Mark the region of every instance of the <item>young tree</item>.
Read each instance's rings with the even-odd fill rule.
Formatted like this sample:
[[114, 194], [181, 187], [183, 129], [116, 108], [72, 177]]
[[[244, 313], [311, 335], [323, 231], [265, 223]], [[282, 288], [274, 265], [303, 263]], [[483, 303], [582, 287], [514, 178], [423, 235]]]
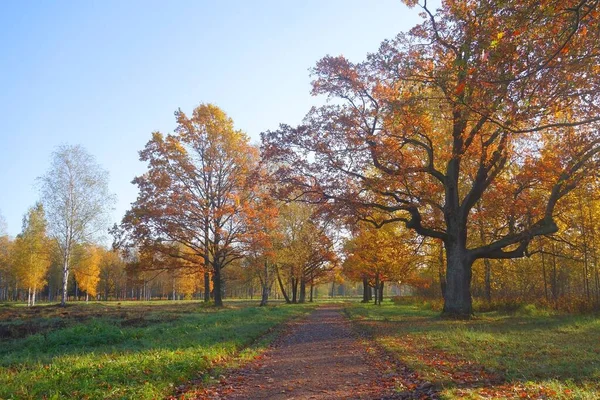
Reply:
[[[314, 69], [313, 93], [336, 99], [335, 103], [311, 110], [301, 127], [282, 126], [278, 131], [262, 134], [265, 155], [280, 166], [280, 179], [312, 201], [335, 202], [349, 212], [365, 216], [375, 209], [388, 215], [382, 223], [402, 222], [419, 234], [443, 241], [446, 254], [446, 279], [444, 315], [467, 318], [472, 314], [471, 285], [472, 265], [478, 259], [506, 259], [524, 256], [533, 237], [557, 232], [556, 204], [599, 165], [600, 137], [600, 20], [598, 0], [516, 1], [445, 0], [437, 13], [422, 3], [424, 22], [393, 40], [383, 42], [377, 53], [369, 55], [366, 62], [354, 64], [342, 57], [324, 57]], [[472, 222], [477, 219], [477, 203], [494, 204], [491, 216], [493, 235], [481, 234]], [[492, 238], [489, 242], [473, 244], [482, 238]], [[413, 0], [404, 2], [412, 6], [418, 3]]]
[[266, 306], [275, 276], [273, 269], [274, 265], [275, 251], [275, 243], [277, 242], [279, 235], [277, 228], [278, 224], [278, 209], [274, 199], [270, 198], [264, 176], [261, 180], [261, 188], [257, 190], [256, 195], [252, 200], [252, 206], [247, 208], [247, 219], [248, 229], [244, 245], [247, 266], [260, 281], [261, 289], [261, 299], [260, 306]]
[[111, 250], [107, 251], [104, 251], [102, 256], [100, 272], [99, 290], [105, 301], [112, 297], [119, 298], [125, 285], [125, 264], [119, 253], [116, 251]]
[[114, 197], [108, 190], [108, 174], [82, 146], [62, 145], [53, 153], [51, 166], [45, 175], [40, 178], [42, 202], [46, 211], [49, 224], [49, 231], [58, 244], [62, 266], [62, 292], [61, 305], [65, 306], [67, 299], [67, 288], [69, 273], [71, 269], [73, 251], [76, 245], [93, 242], [100, 234], [106, 231], [108, 213], [114, 202]]
[[93, 299], [97, 294], [98, 284], [100, 280], [101, 266], [102, 261], [105, 251], [104, 249], [95, 245], [85, 245], [81, 247], [81, 252], [74, 268], [75, 279], [80, 290], [85, 291], [86, 295], [86, 302], [89, 301], [90, 295]]
[[[138, 198], [123, 220], [122, 227], [128, 233], [134, 243], [145, 243], [153, 246], [157, 243], [177, 243], [185, 246], [188, 251], [203, 259], [203, 267], [212, 271], [214, 287], [214, 300], [217, 307], [222, 305], [221, 269], [243, 256], [242, 245], [247, 226], [246, 221], [247, 207], [251, 207], [253, 184], [252, 177], [258, 161], [258, 150], [249, 144], [247, 136], [242, 132], [234, 129], [233, 122], [223, 111], [214, 105], [203, 104], [195, 108], [190, 118], [180, 110], [175, 113], [178, 125], [174, 133], [165, 136], [158, 132], [153, 133], [152, 138], [140, 153], [140, 159], [148, 163], [148, 171], [134, 180], [139, 189]], [[205, 280], [206, 289], [210, 286]]]
[[22, 231], [17, 237], [14, 244], [13, 253], [13, 265], [17, 274], [20, 284], [28, 289], [28, 306], [35, 306], [37, 291], [41, 290], [45, 284], [46, 275], [51, 263], [49, 251], [49, 241], [46, 235], [46, 222], [44, 210], [41, 203], [37, 203], [35, 206], [30, 208], [23, 219], [23, 226]]

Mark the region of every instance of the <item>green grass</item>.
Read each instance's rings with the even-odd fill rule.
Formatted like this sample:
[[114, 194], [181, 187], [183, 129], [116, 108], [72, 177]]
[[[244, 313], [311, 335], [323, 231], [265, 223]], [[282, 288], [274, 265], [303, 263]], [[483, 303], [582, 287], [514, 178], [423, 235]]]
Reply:
[[[288, 319], [299, 316], [307, 312], [311, 306], [295, 306], [253, 307], [243, 303], [221, 309], [202, 307], [200, 303], [185, 302], [145, 303], [111, 305], [94, 303], [61, 309], [55, 306], [41, 307], [35, 314], [26, 309], [20, 319], [13, 316], [23, 309], [12, 308], [12, 319], [0, 319], [0, 327], [10, 335], [11, 329], [31, 333], [23, 337], [0, 340], [0, 399], [78, 398], [103, 399], [146, 399], [163, 398], [173, 393], [178, 385], [205, 375], [217, 365], [226, 366], [251, 358], [261, 350], [264, 342], [242, 351], [271, 329]], [[28, 329], [14, 328], [22, 324]]]
[[440, 318], [439, 313], [417, 303], [395, 305], [390, 302], [378, 307], [371, 305], [352, 304], [347, 307], [347, 313], [363, 329], [367, 331], [383, 346], [418, 373], [421, 378], [435, 384], [440, 390], [443, 398], [518, 398], [526, 396], [533, 398], [600, 399], [600, 318], [593, 316], [552, 315], [529, 308], [511, 315], [494, 312], [478, 314], [476, 319], [469, 321], [453, 321]]

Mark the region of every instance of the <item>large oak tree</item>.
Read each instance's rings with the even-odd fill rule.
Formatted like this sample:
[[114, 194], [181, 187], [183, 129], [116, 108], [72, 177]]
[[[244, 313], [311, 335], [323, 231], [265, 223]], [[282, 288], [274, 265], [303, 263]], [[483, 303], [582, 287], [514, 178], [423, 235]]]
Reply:
[[[129, 233], [133, 243], [143, 248], [170, 249], [174, 244], [183, 245], [186, 250], [179, 255], [187, 253], [204, 262], [198, 267], [207, 267], [212, 271], [215, 305], [222, 306], [221, 283], [221, 269], [243, 256], [243, 246], [247, 233], [248, 208], [252, 207], [254, 176], [258, 162], [258, 150], [249, 144], [248, 137], [241, 131], [234, 129], [233, 122], [222, 110], [212, 104], [200, 104], [189, 117], [180, 110], [176, 112], [177, 126], [174, 133], [166, 135], [156, 131], [140, 154], [140, 160], [148, 163], [148, 171], [132, 181], [139, 187], [138, 197], [124, 218], [122, 228]], [[210, 286], [205, 282], [206, 289]]]
[[[332, 99], [327, 105], [312, 109], [299, 127], [283, 125], [276, 131], [263, 134], [264, 155], [280, 165], [279, 178], [288, 184], [288, 194], [301, 192], [306, 200], [336, 203], [341, 209], [363, 217], [375, 209], [387, 215], [383, 223], [402, 222], [420, 234], [444, 242], [447, 264], [444, 314], [466, 318], [473, 312], [470, 288], [473, 262], [479, 259], [504, 259], [524, 256], [534, 237], [556, 232], [555, 211], [557, 203], [582, 182], [599, 163], [600, 139], [600, 20], [598, 0], [520, 1], [444, 0], [439, 11], [430, 10], [426, 1], [420, 5], [424, 22], [392, 40], [384, 41], [378, 52], [369, 55], [365, 62], [353, 63], [343, 57], [324, 57], [314, 68], [313, 93]], [[483, 234], [474, 223], [484, 214], [488, 219]], [[404, 1], [414, 7], [417, 1]]]

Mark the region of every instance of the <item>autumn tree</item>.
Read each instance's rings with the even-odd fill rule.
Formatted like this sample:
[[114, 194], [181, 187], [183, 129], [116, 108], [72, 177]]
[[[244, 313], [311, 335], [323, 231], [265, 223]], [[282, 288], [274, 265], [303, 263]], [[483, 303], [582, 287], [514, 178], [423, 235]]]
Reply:
[[100, 272], [99, 291], [101, 295], [103, 295], [105, 302], [112, 295], [118, 299], [125, 285], [125, 264], [119, 252], [113, 250], [103, 251], [100, 268]]
[[49, 240], [46, 234], [46, 227], [47, 225], [43, 206], [38, 202], [35, 206], [30, 208], [23, 219], [23, 226], [22, 231], [15, 240], [12, 252], [13, 267], [19, 280], [20, 285], [28, 290], [28, 306], [35, 305], [37, 293], [44, 287], [45, 283], [46, 274], [51, 263], [49, 251]]
[[62, 292], [61, 305], [66, 305], [68, 279], [72, 264], [73, 252], [76, 246], [86, 243], [93, 243], [107, 228], [107, 216], [115, 200], [108, 188], [108, 174], [82, 146], [62, 145], [53, 154], [50, 169], [40, 178], [42, 203], [47, 214], [50, 233], [57, 243], [59, 249], [62, 267]]
[[[331, 233], [332, 227], [331, 220], [322, 217], [317, 208], [309, 204], [293, 203], [281, 204], [279, 208], [278, 238], [275, 244], [275, 254], [277, 279], [284, 298], [290, 303], [305, 302], [307, 286], [309, 284], [311, 299], [315, 280], [326, 274], [334, 265], [337, 261]], [[282, 276], [286, 278], [291, 289], [291, 299], [285, 287]]]
[[96, 298], [98, 286], [100, 280], [101, 266], [105, 250], [99, 246], [91, 245], [86, 245], [81, 247], [80, 254], [74, 268], [75, 279], [80, 290], [84, 291], [86, 294], [86, 302], [89, 301], [89, 297]]
[[266, 306], [268, 302], [270, 291], [275, 279], [274, 263], [276, 255], [275, 246], [280, 237], [278, 229], [278, 208], [276, 202], [269, 196], [268, 187], [268, 180], [267, 175], [258, 173], [256, 178], [260, 177], [260, 188], [257, 189], [254, 197], [250, 199], [252, 206], [247, 208], [247, 233], [244, 243], [245, 260], [248, 268], [252, 271], [253, 275], [258, 277], [261, 287], [261, 299], [260, 306]]
[[[121, 226], [127, 232], [134, 243], [149, 246], [164, 243], [176, 243], [185, 246], [188, 251], [203, 260], [201, 266], [212, 272], [214, 301], [217, 306], [222, 306], [221, 270], [229, 264], [243, 256], [242, 245], [247, 226], [246, 213], [251, 204], [248, 199], [252, 197], [252, 175], [258, 161], [258, 151], [250, 145], [247, 136], [241, 131], [234, 129], [233, 122], [222, 110], [212, 104], [203, 104], [195, 108], [190, 118], [180, 110], [176, 112], [177, 126], [174, 133], [166, 135], [156, 131], [140, 155], [140, 160], [149, 163], [147, 172], [133, 180], [139, 190], [138, 198], [126, 215]], [[205, 276], [205, 287], [209, 288], [208, 271]]]
[[[440, 9], [433, 12], [425, 1], [420, 6], [425, 21], [407, 33], [383, 42], [378, 52], [369, 55], [365, 62], [353, 63], [343, 57], [324, 57], [314, 68], [313, 94], [335, 100], [324, 106], [312, 109], [299, 127], [283, 125], [276, 131], [262, 134], [265, 156], [280, 166], [279, 177], [289, 187], [281, 196], [300, 191], [307, 201], [335, 203], [348, 212], [364, 217], [374, 209], [387, 214], [381, 224], [400, 222], [421, 235], [443, 241], [446, 257], [444, 315], [468, 318], [472, 313], [471, 283], [473, 262], [482, 259], [507, 259], [524, 257], [533, 238], [557, 232], [556, 205], [598, 166], [600, 105], [600, 20], [598, 0], [534, 1], [514, 1], [444, 0]], [[473, 222], [482, 211], [490, 218], [482, 233]], [[405, 1], [412, 7], [417, 1]], [[494, 202], [493, 210], [485, 207]]]
[[[379, 229], [370, 224], [362, 223], [355, 230], [353, 237], [348, 240], [344, 247], [346, 255], [343, 265], [344, 274], [353, 277], [358, 277], [363, 280], [364, 290], [370, 286], [375, 289], [375, 304], [381, 304], [383, 297], [384, 282], [410, 283], [419, 261], [419, 243], [411, 233], [405, 229], [401, 229], [396, 225], [386, 225]], [[363, 292], [363, 302], [369, 297]]]

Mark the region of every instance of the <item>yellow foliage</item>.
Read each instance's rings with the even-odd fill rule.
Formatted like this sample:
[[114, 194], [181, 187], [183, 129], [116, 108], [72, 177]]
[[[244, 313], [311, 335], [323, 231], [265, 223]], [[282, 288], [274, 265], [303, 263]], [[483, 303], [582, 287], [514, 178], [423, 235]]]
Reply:
[[94, 297], [97, 295], [97, 287], [100, 280], [100, 267], [104, 250], [99, 247], [91, 245], [83, 246], [79, 261], [74, 269], [75, 278], [80, 289], [86, 292], [89, 296]]

